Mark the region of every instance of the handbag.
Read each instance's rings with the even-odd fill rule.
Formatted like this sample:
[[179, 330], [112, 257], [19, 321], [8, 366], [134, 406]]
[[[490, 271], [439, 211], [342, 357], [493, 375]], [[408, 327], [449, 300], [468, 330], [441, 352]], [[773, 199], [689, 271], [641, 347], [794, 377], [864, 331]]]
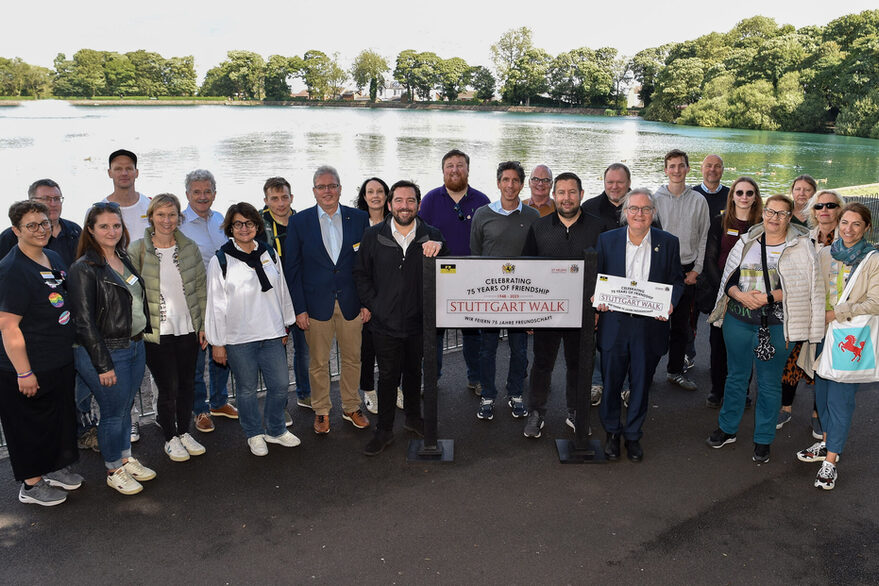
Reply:
[[[828, 324], [825, 334], [823, 351], [817, 359], [818, 365], [816, 371], [817, 375], [825, 379], [843, 383], [862, 383], [879, 381], [879, 367], [877, 363], [876, 350], [879, 345], [879, 316], [872, 314], [855, 316], [843, 323], [835, 320]], [[846, 302], [865, 262], [876, 251], [872, 251], [863, 260], [851, 276], [839, 299], [838, 303]]]
[[[763, 361], [770, 361], [774, 356], [776, 351], [771, 342], [771, 334], [768, 325], [768, 313], [770, 309], [768, 302], [761, 310], [761, 324], [758, 330], [758, 342], [753, 351], [757, 359]], [[771, 287], [766, 252], [766, 238], [764, 233], [761, 237], [760, 243], [762, 268], [763, 270], [764, 283], [767, 296], [772, 291]]]

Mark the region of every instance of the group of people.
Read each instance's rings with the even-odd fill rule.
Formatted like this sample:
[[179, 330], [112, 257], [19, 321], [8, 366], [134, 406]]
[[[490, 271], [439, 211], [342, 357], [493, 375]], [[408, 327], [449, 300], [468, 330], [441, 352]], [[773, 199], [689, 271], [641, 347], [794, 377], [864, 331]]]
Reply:
[[[736, 441], [753, 369], [757, 379], [753, 460], [767, 463], [775, 431], [790, 420], [790, 406], [799, 379], [815, 380], [814, 433], [818, 442], [798, 454], [800, 461], [823, 462], [814, 485], [833, 489], [837, 462], [849, 432], [857, 384], [822, 379], [814, 371], [827, 323], [879, 312], [879, 259], [865, 238], [872, 225], [870, 210], [817, 186], [810, 176], [797, 177], [790, 194], [762, 199], [755, 179], [741, 176], [728, 187], [721, 185], [723, 162], [716, 154], [704, 158], [701, 184], [688, 187], [689, 159], [684, 151], [670, 150], [663, 163], [668, 182], [655, 191], [631, 187], [631, 172], [618, 162], [604, 170], [604, 192], [586, 201], [579, 176], [537, 164], [529, 176], [517, 161], [497, 165], [497, 201], [469, 185], [469, 155], [455, 148], [442, 157], [443, 184], [422, 196], [418, 184], [403, 180], [390, 186], [377, 176], [363, 181], [353, 208], [341, 204], [342, 182], [335, 168], [321, 165], [313, 174], [314, 206], [294, 212], [290, 184], [280, 176], [265, 181], [262, 211], [244, 201], [215, 212], [216, 180], [208, 170], [193, 170], [185, 178], [187, 208], [170, 192], [148, 198], [136, 191], [137, 155], [124, 149], [110, 154], [108, 171], [115, 191], [89, 208], [83, 228], [60, 217], [63, 199], [59, 184], [47, 179], [33, 183], [26, 199], [9, 207], [10, 227], [0, 238], [0, 414], [21, 502], [54, 506], [83, 481], [70, 467], [92, 434], [105, 462], [108, 485], [124, 495], [137, 494], [157, 474], [133, 456], [131, 444], [139, 439], [135, 401], [147, 365], [156, 390], [156, 420], [164, 436], [164, 453], [177, 463], [206, 452], [190, 431], [213, 432], [212, 416], [238, 419], [253, 455], [266, 456], [269, 443], [292, 448], [301, 442], [289, 429], [287, 343], [292, 342], [297, 405], [313, 410], [315, 434], [330, 433], [330, 355], [334, 338], [339, 346], [341, 418], [360, 430], [373, 426], [362, 408], [378, 417], [363, 453], [376, 456], [394, 441], [395, 408], [404, 410], [404, 430], [422, 437], [421, 389], [423, 339], [422, 258], [436, 255], [578, 259], [587, 248], [598, 249], [598, 272], [672, 287], [670, 314], [656, 319], [597, 307], [597, 355], [590, 396], [606, 434], [604, 452], [609, 460], [620, 459], [622, 441], [631, 462], [645, 458], [641, 442], [653, 376], [661, 358], [668, 352], [667, 381], [690, 392], [698, 387], [685, 374], [693, 365], [695, 331], [702, 312], [710, 315], [711, 387], [706, 404], [720, 408], [717, 428], [706, 441], [715, 449]], [[505, 400], [513, 417], [525, 419], [524, 436], [541, 437], [558, 349], [564, 343], [567, 424], [574, 429], [579, 385], [579, 328], [507, 330], [510, 353]], [[461, 330], [468, 389], [479, 397], [478, 420], [493, 420], [498, 398], [496, 359], [501, 331], [494, 328]], [[443, 330], [437, 330], [437, 373], [442, 375]], [[237, 408], [228, 403], [229, 372], [234, 376]], [[533, 363], [528, 377], [528, 336], [533, 337]], [[261, 378], [266, 392], [261, 412], [257, 395]], [[858, 276], [842, 302], [840, 297], [850, 276]], [[91, 409], [92, 396], [100, 409], [96, 427]], [[531, 198], [519, 197], [527, 181]]]

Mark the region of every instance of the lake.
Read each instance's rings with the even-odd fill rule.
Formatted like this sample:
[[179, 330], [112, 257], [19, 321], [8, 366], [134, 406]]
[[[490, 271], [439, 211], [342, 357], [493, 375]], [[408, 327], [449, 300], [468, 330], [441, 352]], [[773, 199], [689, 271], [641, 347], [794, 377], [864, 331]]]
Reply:
[[701, 181], [698, 163], [709, 153], [721, 154], [726, 164], [724, 184], [743, 174], [755, 175], [764, 193], [786, 192], [793, 177], [806, 172], [819, 179], [821, 188], [879, 182], [879, 141], [826, 135], [685, 127], [634, 119], [550, 114], [302, 107], [146, 106], [74, 106], [62, 101], [38, 101], [0, 108], [0, 202], [4, 211], [13, 200], [25, 198], [27, 186], [36, 178], [49, 177], [59, 182], [66, 197], [63, 216], [80, 223], [89, 204], [110, 194], [112, 186], [107, 174], [107, 154], [121, 147], [134, 151], [139, 157], [138, 191], [150, 195], [168, 191], [184, 197], [184, 174], [195, 168], [208, 168], [217, 177], [218, 211], [239, 200], [262, 205], [262, 185], [267, 176], [282, 175], [293, 185], [294, 208], [301, 209], [315, 204], [310, 189], [313, 170], [322, 163], [337, 166], [343, 186], [343, 204], [352, 202], [363, 179], [376, 174], [390, 183], [403, 178], [415, 180], [425, 192], [441, 183], [440, 159], [450, 148], [460, 148], [471, 156], [470, 184], [497, 199], [495, 167], [502, 160], [520, 160], [528, 172], [537, 163], [549, 164], [555, 174], [572, 170], [582, 178], [587, 198], [602, 192], [602, 170], [611, 162], [624, 161], [633, 171], [633, 186], [656, 187], [664, 183], [663, 154], [673, 147], [690, 153], [692, 184]]

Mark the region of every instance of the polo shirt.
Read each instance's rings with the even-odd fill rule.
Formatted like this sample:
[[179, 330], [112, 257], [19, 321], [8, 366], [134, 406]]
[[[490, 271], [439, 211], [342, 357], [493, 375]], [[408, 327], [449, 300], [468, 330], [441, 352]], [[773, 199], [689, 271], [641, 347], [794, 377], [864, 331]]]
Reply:
[[451, 256], [470, 256], [470, 235], [473, 215], [477, 209], [490, 203], [489, 197], [468, 185], [467, 192], [458, 203], [459, 213], [455, 208], [455, 204], [444, 185], [432, 190], [425, 195], [420, 206], [419, 215], [426, 223], [439, 229], [446, 241]]

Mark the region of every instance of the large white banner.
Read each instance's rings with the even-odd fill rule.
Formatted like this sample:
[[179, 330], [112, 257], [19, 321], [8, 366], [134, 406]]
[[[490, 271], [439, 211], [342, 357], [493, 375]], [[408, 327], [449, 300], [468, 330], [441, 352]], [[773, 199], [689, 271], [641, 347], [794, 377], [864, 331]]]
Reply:
[[436, 323], [438, 327], [461, 328], [525, 328], [580, 327], [582, 322], [584, 260], [550, 260], [487, 258], [450, 259], [438, 258], [436, 262]]

